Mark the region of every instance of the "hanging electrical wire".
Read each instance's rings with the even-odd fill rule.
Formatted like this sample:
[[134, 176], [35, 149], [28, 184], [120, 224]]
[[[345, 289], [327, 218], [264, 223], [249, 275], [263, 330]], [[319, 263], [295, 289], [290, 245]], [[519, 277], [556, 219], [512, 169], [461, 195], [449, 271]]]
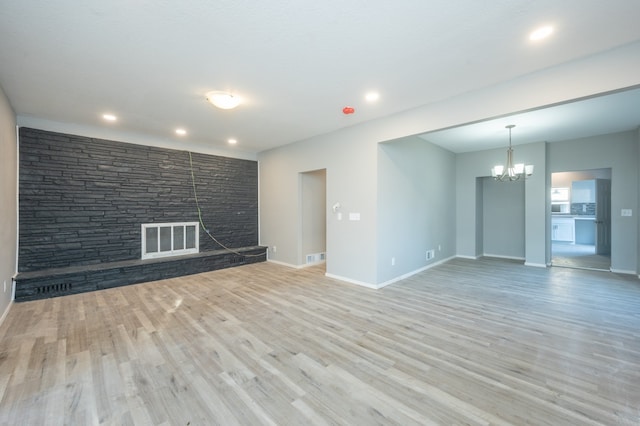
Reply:
[[225, 250], [238, 255], [246, 257], [260, 257], [266, 255], [266, 248], [262, 254], [249, 254], [241, 253], [233, 249], [226, 246], [216, 239], [210, 232], [203, 222], [201, 210], [197, 194], [193, 164], [192, 157], [192, 153], [188, 150], [189, 157], [189, 161], [191, 177], [192, 187], [197, 210], [199, 222], [202, 229], [211, 239]]

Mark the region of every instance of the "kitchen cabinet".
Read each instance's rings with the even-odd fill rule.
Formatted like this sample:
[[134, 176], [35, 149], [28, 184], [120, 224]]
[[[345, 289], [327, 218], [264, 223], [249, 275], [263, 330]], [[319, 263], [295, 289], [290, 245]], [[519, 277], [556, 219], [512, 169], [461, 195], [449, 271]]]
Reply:
[[596, 181], [592, 179], [593, 180], [572, 181], [571, 198], [571, 203], [596, 203]]
[[552, 240], [555, 241], [568, 242], [573, 243], [575, 239], [575, 226], [573, 217], [552, 217]]
[[575, 217], [574, 233], [575, 235], [575, 243], [578, 244], [595, 245], [595, 217]]

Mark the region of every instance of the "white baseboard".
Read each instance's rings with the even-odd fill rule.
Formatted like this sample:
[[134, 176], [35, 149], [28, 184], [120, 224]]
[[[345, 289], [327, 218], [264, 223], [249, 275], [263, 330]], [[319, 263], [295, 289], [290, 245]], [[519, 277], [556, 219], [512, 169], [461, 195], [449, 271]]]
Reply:
[[374, 284], [369, 283], [356, 280], [328, 273], [324, 273], [326, 277], [353, 284], [372, 289], [379, 289], [380, 287]]
[[315, 266], [317, 265], [324, 264], [327, 262], [324, 260], [322, 261], [308, 263], [297, 266], [298, 269], [303, 269], [309, 267]]
[[454, 258], [455, 256], [448, 257], [450, 258], [443, 259], [420, 268], [379, 284], [373, 284], [355, 280], [327, 273], [324, 273], [327, 277], [354, 284], [372, 289], [380, 289], [389, 285], [405, 279], [438, 265], [446, 262]]
[[283, 266], [295, 269], [299, 269], [301, 267], [299, 266], [283, 262], [270, 259], [267, 259], [267, 262], [272, 263]]
[[525, 257], [508, 256], [495, 254], [485, 253], [484, 252], [483, 257], [488, 257], [495, 258], [512, 260], [525, 261]]
[[4, 312], [0, 318], [0, 326], [2, 325], [10, 310], [14, 302], [15, 301], [11, 300]]
[[475, 256], [459, 255], [453, 256], [457, 258], [458, 258], [474, 260], [478, 260], [481, 256]]
[[327, 262], [323, 261], [306, 264], [299, 265], [295, 265], [283, 262], [270, 259], [267, 259], [267, 263], [268, 262], [295, 269], [301, 269], [322, 264]]
[[525, 266], [538, 267], [543, 268], [547, 268], [547, 265], [542, 263], [525, 262], [524, 264]]
[[431, 263], [425, 266], [392, 279], [384, 282], [378, 285], [378, 289], [394, 283], [405, 279], [436, 266], [444, 263], [456, 257], [451, 255], [451, 257], [439, 260], [439, 261]]
[[[614, 273], [632, 275], [636, 275], [636, 271], [628, 270], [622, 270], [618, 269], [610, 268], [610, 271]], [[637, 276], [640, 278], [640, 275]]]

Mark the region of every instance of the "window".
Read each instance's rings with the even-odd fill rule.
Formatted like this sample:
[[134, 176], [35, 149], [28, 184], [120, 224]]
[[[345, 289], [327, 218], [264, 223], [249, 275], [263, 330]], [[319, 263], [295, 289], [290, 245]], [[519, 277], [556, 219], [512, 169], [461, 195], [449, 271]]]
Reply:
[[199, 252], [199, 229], [198, 222], [188, 222], [185, 223], [142, 224], [142, 259], [190, 254]]

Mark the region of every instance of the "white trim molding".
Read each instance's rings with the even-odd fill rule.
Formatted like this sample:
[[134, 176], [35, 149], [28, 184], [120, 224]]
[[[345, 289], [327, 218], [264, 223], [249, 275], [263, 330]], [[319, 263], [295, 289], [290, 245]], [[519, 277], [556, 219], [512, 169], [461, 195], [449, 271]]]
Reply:
[[2, 315], [1, 317], [0, 315], [0, 325], [1, 327], [9, 312], [14, 303], [14, 298], [12, 298], [12, 299], [7, 306], [7, 307]]
[[547, 266], [546, 264], [538, 263], [529, 262], [525, 262], [524, 264], [525, 266], [536, 267], [543, 268], [547, 268]]
[[451, 256], [451, 257], [443, 259], [425, 266], [409, 272], [397, 277], [391, 279], [382, 283], [377, 284], [373, 284], [351, 279], [344, 277], [338, 276], [333, 274], [325, 273], [326, 277], [338, 280], [357, 285], [368, 288], [377, 290], [397, 282], [401, 281], [419, 273], [446, 262], [456, 257], [457, 256]]

